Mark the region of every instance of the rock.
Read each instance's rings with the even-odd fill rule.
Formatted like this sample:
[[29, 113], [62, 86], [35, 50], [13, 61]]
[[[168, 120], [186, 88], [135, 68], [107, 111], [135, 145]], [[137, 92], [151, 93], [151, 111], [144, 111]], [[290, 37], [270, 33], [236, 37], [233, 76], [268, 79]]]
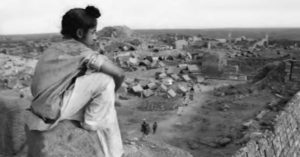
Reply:
[[168, 93], [169, 96], [174, 97], [176, 96], [176, 93], [173, 91], [175, 90], [169, 89], [167, 93]]
[[125, 150], [124, 157], [192, 157], [192, 155], [190, 153], [165, 143], [152, 140], [148, 139], [149, 140], [143, 140], [137, 141], [136, 145], [126, 145], [124, 146]]
[[128, 93], [128, 89], [127, 91], [128, 85], [125, 83], [123, 83], [120, 88], [119, 88], [117, 92], [120, 93], [126, 93], [124, 94]]
[[166, 77], [168, 78], [164, 78], [162, 81], [164, 85], [169, 85], [169, 86], [173, 84], [174, 80], [172, 78]]
[[199, 144], [195, 141], [188, 141], [188, 147], [193, 150], [198, 149], [199, 148]]
[[244, 128], [249, 128], [254, 122], [252, 119], [242, 124]]
[[5, 154], [8, 156], [14, 155], [18, 155], [24, 151], [26, 143], [26, 140], [24, 126], [24, 117], [23, 119], [25, 109], [29, 107], [30, 103], [31, 102], [26, 99], [21, 99], [18, 93], [11, 90], [7, 90], [5, 91], [1, 91], [0, 94], [0, 120], [1, 118], [0, 125], [1, 129], [0, 130], [0, 154]]
[[134, 79], [132, 78], [128, 78], [128, 76], [125, 80], [126, 83], [129, 84], [133, 84], [134, 83]]
[[265, 116], [267, 112], [266, 110], [262, 110], [256, 117], [257, 120], [258, 118], [258, 120], [263, 118], [264, 114]]
[[191, 80], [189, 76], [185, 74], [186, 75], [182, 75], [182, 78], [186, 81], [190, 81]]
[[197, 76], [196, 81], [197, 79], [197, 83], [200, 83], [204, 81], [204, 77], [200, 76]]
[[185, 69], [189, 66], [186, 64], [180, 64], [177, 66], [181, 69]]
[[223, 137], [221, 138], [220, 138], [215, 141], [218, 146], [223, 147], [230, 143], [231, 141], [232, 143], [232, 139], [231, 139], [227, 137]]
[[142, 89], [141, 85], [138, 84], [138, 85], [132, 87], [133, 92], [135, 93], [139, 93], [143, 92], [143, 87]]
[[[27, 130], [28, 146], [28, 156], [33, 157], [62, 157], [66, 156], [79, 157], [102, 157], [103, 155], [99, 145], [98, 138], [96, 132], [90, 132], [82, 129], [78, 127], [78, 123], [74, 121], [62, 121], [59, 125], [52, 130], [46, 132], [30, 131]], [[124, 141], [124, 157], [188, 157], [193, 157], [190, 153], [162, 142], [146, 140], [140, 140], [136, 139], [134, 140], [130, 140]]]
[[30, 131], [26, 128], [26, 135], [28, 143], [28, 156], [33, 157], [62, 157], [66, 156], [81, 157], [99, 157], [104, 156], [102, 151], [100, 148], [100, 144], [96, 132], [89, 132], [83, 129], [79, 128], [79, 122], [65, 120], [61, 122], [53, 129], [45, 132], [35, 131]]
[[119, 99], [122, 100], [129, 100], [130, 98], [126, 96], [122, 95], [119, 95]]
[[151, 96], [155, 93], [150, 89], [146, 89], [148, 90], [144, 90], [143, 93], [143, 94], [146, 98]]
[[158, 75], [159, 80], [160, 79], [164, 79], [163, 78], [167, 77], [166, 73], [162, 73]]
[[198, 66], [196, 65], [188, 65], [187, 67], [189, 72], [193, 72], [191, 73], [195, 72], [199, 72], [200, 71]]
[[180, 84], [178, 86], [179, 91], [183, 93], [186, 93], [188, 90], [184, 85]]
[[160, 67], [165, 67], [165, 64], [161, 61], [158, 62], [158, 63]]
[[162, 91], [167, 91], [169, 89], [163, 84], [161, 84], [160, 89], [164, 90]]
[[148, 85], [147, 83], [147, 87], [150, 89], [152, 89], [152, 90], [157, 88], [157, 87], [156, 83], [152, 82], [151, 81]]

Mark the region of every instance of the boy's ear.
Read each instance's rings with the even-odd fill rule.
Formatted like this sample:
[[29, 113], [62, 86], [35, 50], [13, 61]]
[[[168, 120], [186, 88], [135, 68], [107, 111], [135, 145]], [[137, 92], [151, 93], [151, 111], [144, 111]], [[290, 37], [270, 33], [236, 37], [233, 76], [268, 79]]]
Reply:
[[80, 28], [76, 30], [76, 36], [79, 38], [77, 39], [82, 39], [84, 35], [84, 33], [83, 29]]

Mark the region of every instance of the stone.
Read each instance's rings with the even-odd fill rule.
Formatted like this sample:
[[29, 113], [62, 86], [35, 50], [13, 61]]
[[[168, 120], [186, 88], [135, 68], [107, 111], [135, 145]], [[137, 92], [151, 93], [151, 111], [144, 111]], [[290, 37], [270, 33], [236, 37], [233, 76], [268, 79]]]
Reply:
[[173, 67], [170, 67], [166, 68], [166, 74], [170, 75], [174, 73], [175, 73], [175, 68]]
[[244, 128], [249, 128], [252, 124], [253, 126], [254, 121], [252, 119], [242, 124]]
[[204, 81], [205, 80], [204, 77], [200, 76], [198, 76], [196, 77], [197, 83], [200, 83]]
[[151, 81], [148, 85], [147, 83], [147, 87], [150, 89], [152, 89], [152, 90], [157, 88], [157, 87], [156, 83], [152, 82]]
[[265, 114], [266, 116], [267, 111], [266, 110], [262, 110], [256, 117], [256, 119], [262, 119]]
[[147, 80], [142, 80], [138, 81], [140, 85], [144, 88], [145, 87], [149, 84], [149, 81]]
[[177, 66], [181, 69], [185, 69], [189, 66], [186, 64], [180, 64]]
[[135, 81], [134, 80], [133, 78], [126, 78], [124, 82], [129, 83], [127, 84], [131, 84]]
[[128, 86], [124, 81], [121, 86], [118, 90], [118, 93], [127, 93], [128, 92], [127, 87], [128, 89]]
[[169, 89], [163, 84], [161, 84], [160, 87], [163, 91], [167, 91]]
[[194, 72], [199, 72], [200, 71], [198, 66], [196, 65], [188, 65], [187, 67], [188, 71], [193, 73]]
[[159, 59], [159, 57], [154, 57], [153, 55], [152, 59], [153, 59], [152, 63], [154, 61], [158, 61]]
[[173, 56], [170, 55], [165, 58], [168, 60], [174, 60], [175, 59], [174, 56]]
[[187, 58], [190, 60], [192, 60], [192, 56], [188, 51], [187, 53]]
[[172, 85], [174, 81], [172, 78], [166, 77], [168, 78], [165, 78], [162, 80], [163, 84], [168, 85]]
[[185, 74], [186, 75], [182, 75], [182, 78], [186, 81], [190, 81], [191, 80], [189, 76]]
[[179, 83], [178, 88], [180, 91], [180, 92], [185, 93], [189, 90], [181, 84], [180, 85]]
[[238, 80], [247, 81], [248, 79], [246, 75], [240, 75], [239, 77], [238, 75]]
[[168, 93], [169, 96], [174, 97], [176, 96], [176, 94], [174, 90], [170, 89], [169, 89], [167, 93]]
[[143, 93], [143, 94], [146, 98], [151, 96], [155, 94], [154, 93], [151, 89], [146, 89], [148, 90], [144, 90]]
[[140, 84], [137, 85], [132, 87], [133, 92], [135, 93], [139, 93], [143, 92], [144, 89], [142, 88]]
[[79, 122], [65, 120], [59, 123], [54, 129], [47, 131], [43, 132], [37, 131], [30, 131], [26, 128], [26, 135], [28, 143], [28, 156], [33, 157], [45, 157], [64, 156], [85, 157], [104, 156], [98, 139], [97, 133], [93, 131], [89, 132], [79, 127]]
[[151, 140], [138, 140], [135, 145], [125, 145], [124, 147], [125, 151], [124, 153], [124, 157], [192, 157], [192, 156], [189, 152], [182, 150], [170, 145], [159, 141]]
[[166, 73], [160, 73], [158, 76], [158, 78], [162, 79], [163, 78], [167, 77]]
[[147, 60], [143, 60], [139, 63], [140, 67], [141, 65], [144, 66], [150, 66], [151, 64], [151, 62], [150, 61], [146, 59]]
[[216, 144], [221, 147], [223, 147], [229, 144], [232, 140], [232, 139], [225, 137], [221, 137], [223, 138], [220, 138], [216, 140]]
[[0, 120], [0, 128], [1, 126], [0, 133], [0, 156], [6, 154], [4, 155], [11, 156], [20, 156], [24, 151], [26, 144], [25, 127], [24, 129], [25, 124], [24, 113], [27, 108], [29, 108], [31, 102], [25, 98], [20, 98], [18, 93], [12, 90], [1, 90], [0, 93]]
[[146, 56], [144, 60], [149, 60], [147, 61], [153, 62], [154, 60], [155, 59], [151, 56]]
[[130, 57], [128, 61], [130, 63], [128, 64], [137, 65], [138, 63], [138, 59], [136, 58]]
[[179, 80], [180, 79], [178, 75], [176, 74], [172, 74], [171, 77], [175, 80]]
[[157, 61], [151, 62], [150, 68], [151, 67], [152, 68], [158, 68], [160, 66], [156, 63], [158, 62]]

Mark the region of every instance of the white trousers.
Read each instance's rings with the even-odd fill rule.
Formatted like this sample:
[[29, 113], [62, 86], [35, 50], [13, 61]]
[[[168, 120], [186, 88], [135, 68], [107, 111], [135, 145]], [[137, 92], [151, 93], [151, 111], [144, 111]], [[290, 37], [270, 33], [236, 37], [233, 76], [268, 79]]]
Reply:
[[82, 126], [88, 130], [93, 130], [97, 131], [97, 132], [105, 157], [121, 157], [123, 153], [123, 148], [121, 136], [116, 112], [114, 104], [115, 104], [115, 84], [113, 79], [109, 76], [105, 74], [101, 73], [91, 73], [77, 78], [73, 89], [66, 92], [63, 99], [63, 104], [62, 104], [60, 120], [67, 119], [73, 120], [77, 120], [81, 121]]

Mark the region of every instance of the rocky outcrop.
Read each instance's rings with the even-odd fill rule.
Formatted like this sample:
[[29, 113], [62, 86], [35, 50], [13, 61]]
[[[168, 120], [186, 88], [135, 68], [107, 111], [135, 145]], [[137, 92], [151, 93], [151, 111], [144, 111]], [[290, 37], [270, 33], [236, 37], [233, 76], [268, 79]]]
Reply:
[[[74, 121], [69, 121], [65, 120], [52, 130], [46, 132], [32, 131], [27, 131], [26, 135], [28, 140], [28, 157], [62, 157], [66, 156], [77, 157], [99, 157], [103, 156], [101, 148], [99, 144], [98, 138], [96, 133], [87, 131], [79, 127], [79, 123]], [[124, 148], [125, 150], [125, 157], [192, 157], [189, 153], [164, 143], [160, 142], [145, 140], [134, 140], [136, 141], [125, 142]]]
[[[30, 106], [30, 101], [26, 97], [20, 98], [20, 93], [11, 90], [0, 91], [0, 157], [4, 156], [7, 157], [50, 157], [99, 157], [103, 156], [96, 132], [90, 132], [85, 130], [80, 127], [78, 122], [72, 121], [63, 121], [53, 129], [46, 132], [34, 131], [30, 131], [25, 127], [24, 120], [24, 111]], [[192, 157], [189, 153], [167, 144], [160, 142], [148, 140], [141, 140], [137, 139], [135, 140], [124, 140], [125, 157]]]
[[19, 93], [11, 90], [6, 90], [4, 91], [0, 91], [0, 146], [0, 156], [3, 155], [8, 156], [17, 155], [21, 153], [24, 149], [26, 144], [26, 138], [25, 134], [24, 125], [23, 111], [27, 108], [29, 107], [30, 101], [24, 98], [20, 98]]
[[26, 128], [26, 135], [28, 143], [28, 157], [63, 157], [67, 156], [74, 157], [99, 157], [103, 156], [102, 151], [100, 147], [96, 132], [89, 132], [83, 129], [79, 128], [79, 123], [74, 121], [61, 121], [55, 128], [51, 130], [46, 132], [34, 131], [29, 131]]
[[125, 26], [112, 26], [114, 27], [109, 26], [108, 27], [104, 27], [103, 29], [98, 32], [98, 34], [100, 37], [104, 37], [119, 38], [127, 38], [132, 37], [130, 36], [134, 33], [133, 32], [129, 27]]

